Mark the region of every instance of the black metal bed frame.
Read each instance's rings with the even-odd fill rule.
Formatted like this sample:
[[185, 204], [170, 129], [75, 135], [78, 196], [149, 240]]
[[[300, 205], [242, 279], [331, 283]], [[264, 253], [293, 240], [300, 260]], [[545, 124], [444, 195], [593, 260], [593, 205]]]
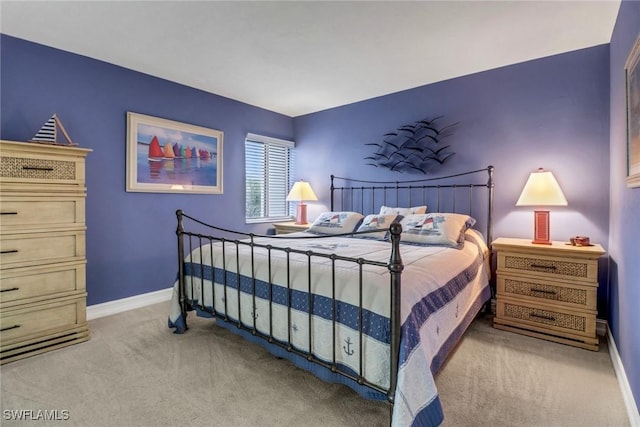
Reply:
[[[397, 381], [401, 332], [401, 277], [404, 266], [401, 258], [400, 245], [402, 226], [393, 223], [390, 230], [391, 249], [388, 263], [279, 246], [276, 240], [280, 237], [238, 232], [210, 225], [185, 214], [182, 210], [177, 210], [177, 219], [179, 296], [182, 315], [186, 326], [187, 311], [196, 308], [287, 351], [385, 395], [392, 411]], [[359, 282], [358, 332], [360, 350], [363, 345], [363, 267], [367, 265], [387, 268], [390, 276], [390, 359], [389, 388], [384, 388], [370, 382], [363, 376], [363, 351], [360, 351], [359, 369], [356, 375], [343, 369], [336, 361], [336, 284], [335, 269], [336, 261], [352, 263], [358, 266]], [[375, 209], [376, 197], [382, 197], [382, 204], [425, 204], [429, 194], [435, 193], [437, 207], [428, 211], [439, 212], [443, 192], [449, 191], [452, 196], [453, 209], [447, 212], [461, 212], [455, 208], [456, 193], [463, 188], [468, 188], [468, 209], [465, 213], [471, 215], [473, 190], [478, 187], [488, 188], [486, 235], [487, 242], [491, 242], [493, 206], [493, 165], [486, 168], [447, 176], [411, 181], [370, 181], [342, 178], [331, 175], [331, 210], [352, 210], [356, 204], [360, 204], [359, 211], [364, 214], [368, 208]], [[319, 258], [331, 259], [333, 273], [332, 293], [333, 357], [330, 363], [313, 355], [312, 339], [313, 295], [311, 289], [311, 280], [313, 260]], [[199, 286], [204, 287], [205, 270], [214, 271], [214, 266], [203, 265], [202, 250], [198, 260], [193, 260], [193, 249], [219, 241], [222, 248], [223, 266], [227, 265], [225, 248], [230, 243], [235, 249], [235, 265], [238, 279], [236, 289], [228, 284], [229, 273], [225, 270], [223, 276], [224, 314], [215, 310], [215, 286], [212, 285], [212, 308], [188, 299], [186, 273], [192, 277], [190, 295], [194, 295], [194, 276], [200, 278]], [[251, 294], [254, 314], [256, 309], [256, 286], [258, 282], [255, 272], [254, 255], [257, 248], [268, 253], [268, 269], [269, 333], [260, 332], [256, 326], [256, 316], [252, 315], [250, 319], [243, 319], [241, 307], [240, 261], [239, 247], [250, 247], [251, 265]], [[308, 352], [292, 345], [291, 328], [292, 294], [290, 271], [290, 260], [293, 253], [307, 258], [306, 267], [309, 286], [307, 301]], [[274, 284], [271, 280], [272, 254], [277, 252], [285, 255], [287, 268], [287, 315], [288, 341], [282, 342], [273, 336], [273, 316], [272, 309]], [[223, 235], [241, 236], [241, 239], [185, 231], [184, 224], [185, 218]], [[238, 320], [228, 317], [227, 292], [237, 292]], [[486, 172], [489, 179], [484, 183], [459, 183], [459, 178]], [[287, 237], [300, 239], [337, 237], [333, 236]], [[336, 186], [336, 181], [359, 184]], [[340, 194], [340, 208], [336, 208], [336, 194]], [[265, 237], [272, 237], [268, 244], [263, 243]], [[455, 183], [440, 183], [454, 178]], [[391, 198], [386, 197], [389, 190], [394, 194]]]

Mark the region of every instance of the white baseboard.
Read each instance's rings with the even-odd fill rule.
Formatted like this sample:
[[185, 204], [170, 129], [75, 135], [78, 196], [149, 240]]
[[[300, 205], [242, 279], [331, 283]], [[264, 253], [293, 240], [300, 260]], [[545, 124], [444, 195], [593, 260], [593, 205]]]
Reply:
[[640, 414], [634, 399], [633, 393], [627, 377], [612, 334], [607, 323], [607, 333], [609, 352], [610, 356], [618, 381], [623, 397], [629, 418], [631, 427], [640, 427]]
[[91, 320], [150, 305], [167, 301], [171, 299], [171, 294], [173, 287], [161, 290], [121, 299], [99, 304], [91, 305], [87, 307], [87, 320]]

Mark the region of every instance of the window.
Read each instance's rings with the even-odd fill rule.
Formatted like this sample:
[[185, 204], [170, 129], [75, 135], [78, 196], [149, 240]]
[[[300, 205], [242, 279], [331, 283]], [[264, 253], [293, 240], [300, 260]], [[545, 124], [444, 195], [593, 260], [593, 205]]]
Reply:
[[252, 134], [248, 134], [245, 141], [245, 166], [246, 182], [245, 186], [246, 202], [246, 222], [262, 222], [287, 219], [291, 218], [292, 214], [290, 203], [285, 200], [293, 183], [293, 166], [294, 142], [283, 140]]

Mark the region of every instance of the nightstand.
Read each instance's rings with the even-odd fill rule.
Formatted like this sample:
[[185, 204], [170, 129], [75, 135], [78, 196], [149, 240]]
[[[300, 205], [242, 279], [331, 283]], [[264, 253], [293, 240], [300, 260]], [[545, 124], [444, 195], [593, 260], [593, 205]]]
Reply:
[[296, 232], [305, 231], [312, 225], [308, 223], [306, 224], [296, 224], [294, 220], [289, 222], [282, 222], [274, 223], [275, 230], [276, 234], [286, 234]]
[[528, 239], [498, 238], [492, 244], [492, 250], [497, 253], [496, 296], [496, 314], [494, 318], [494, 327], [500, 329], [596, 351], [599, 343], [596, 334], [598, 271], [598, 258], [606, 253], [600, 245], [584, 246], [572, 246], [562, 242], [554, 242], [550, 245], [534, 244]]

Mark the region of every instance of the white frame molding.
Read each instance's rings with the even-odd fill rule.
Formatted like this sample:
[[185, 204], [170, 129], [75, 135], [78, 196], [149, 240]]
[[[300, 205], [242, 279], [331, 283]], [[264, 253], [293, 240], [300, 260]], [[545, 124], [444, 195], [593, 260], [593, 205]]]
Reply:
[[[132, 112], [127, 112], [127, 143], [126, 192], [176, 193], [205, 194], [223, 194], [223, 132], [218, 130]], [[215, 171], [215, 185], [200, 185], [196, 184], [190, 185], [179, 182], [138, 182], [138, 174], [139, 130], [140, 126], [153, 128], [157, 136], [166, 135], [159, 141], [161, 149], [170, 140], [176, 143], [188, 143], [196, 151], [198, 143], [203, 145], [203, 141], [198, 141], [192, 146], [194, 136], [216, 140]], [[197, 155], [187, 158], [153, 158], [157, 161], [149, 161], [159, 166], [162, 171], [165, 167], [171, 170], [180, 166], [185, 167], [194, 161], [199, 165], [202, 160]]]

